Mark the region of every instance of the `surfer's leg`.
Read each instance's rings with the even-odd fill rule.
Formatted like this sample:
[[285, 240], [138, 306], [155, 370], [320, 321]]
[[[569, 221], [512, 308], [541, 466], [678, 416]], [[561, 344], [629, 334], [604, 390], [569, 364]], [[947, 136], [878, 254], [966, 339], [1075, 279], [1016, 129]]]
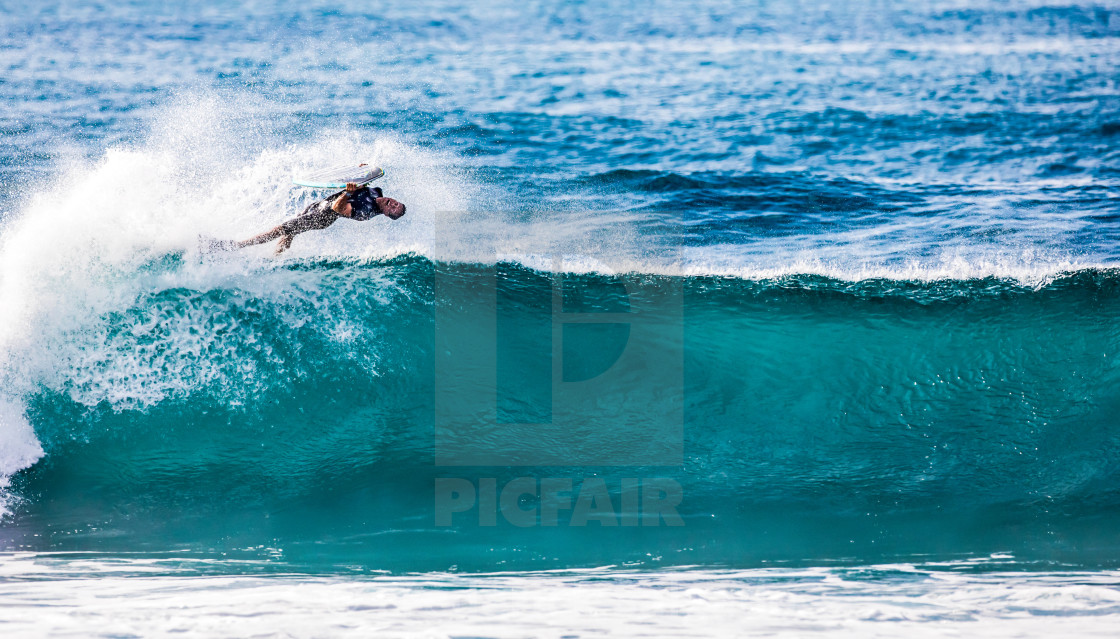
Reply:
[[294, 235], [283, 235], [278, 243], [275, 253], [277, 256], [289, 248], [290, 248]]
[[268, 242], [284, 235], [284, 231], [283, 226], [278, 226], [266, 232], [243, 241], [234, 243], [237, 248], [243, 248]]
[[287, 249], [295, 235], [312, 230], [320, 230], [328, 227], [338, 219], [338, 214], [331, 209], [323, 200], [310, 205], [298, 216], [269, 231], [238, 243], [239, 248], [265, 243], [274, 239], [281, 238], [277, 251], [279, 253]]
[[278, 254], [289, 248], [294, 237], [299, 234], [308, 231], [326, 229], [338, 219], [338, 214], [323, 200], [310, 206], [298, 217], [283, 224], [279, 227], [280, 233], [280, 240], [276, 252]]
[[[300, 215], [266, 232], [240, 242], [235, 243], [238, 249], [265, 243], [283, 236], [292, 236], [314, 227], [317, 217], [321, 217], [320, 208], [317, 201], [306, 207]], [[291, 239], [289, 238], [286, 243], [290, 245]]]

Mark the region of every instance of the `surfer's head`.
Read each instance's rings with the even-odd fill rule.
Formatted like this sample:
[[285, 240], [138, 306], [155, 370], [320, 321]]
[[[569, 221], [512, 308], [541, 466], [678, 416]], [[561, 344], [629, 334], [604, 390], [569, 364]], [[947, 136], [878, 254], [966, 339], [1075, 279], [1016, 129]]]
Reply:
[[405, 214], [406, 208], [404, 204], [392, 198], [386, 197], [380, 197], [375, 200], [379, 211], [391, 219], [396, 220]]

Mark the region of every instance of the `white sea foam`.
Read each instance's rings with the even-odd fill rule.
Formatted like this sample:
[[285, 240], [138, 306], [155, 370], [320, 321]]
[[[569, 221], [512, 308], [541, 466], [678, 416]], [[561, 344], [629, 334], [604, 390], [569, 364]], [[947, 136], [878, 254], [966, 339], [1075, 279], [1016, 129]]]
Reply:
[[951, 565], [936, 570], [907, 564], [848, 568], [795, 568], [635, 572], [611, 569], [477, 575], [440, 574], [358, 577], [240, 576], [167, 574], [207, 571], [206, 562], [45, 558], [20, 554], [0, 559], [0, 596], [5, 600], [5, 631], [20, 636], [222, 635], [287, 636], [563, 637], [734, 636], [802, 637], [820, 635], [850, 637], [1031, 636], [1112, 637], [1120, 620], [1120, 574], [1114, 571], [1076, 572], [970, 572]]
[[21, 406], [0, 399], [0, 519], [8, 513], [11, 497], [5, 491], [10, 481], [11, 474], [34, 463], [42, 456], [43, 452], [40, 444], [35, 437], [32, 428], [24, 416]]

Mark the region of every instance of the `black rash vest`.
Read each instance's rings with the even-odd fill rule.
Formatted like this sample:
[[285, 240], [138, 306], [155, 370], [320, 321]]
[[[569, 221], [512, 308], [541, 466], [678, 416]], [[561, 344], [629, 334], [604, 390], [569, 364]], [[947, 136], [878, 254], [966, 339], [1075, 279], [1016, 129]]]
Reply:
[[384, 197], [382, 191], [379, 187], [371, 188], [364, 186], [353, 192], [347, 194], [352, 208], [351, 219], [358, 221], [365, 221], [370, 219], [381, 213], [380, 209], [377, 204], [376, 198]]

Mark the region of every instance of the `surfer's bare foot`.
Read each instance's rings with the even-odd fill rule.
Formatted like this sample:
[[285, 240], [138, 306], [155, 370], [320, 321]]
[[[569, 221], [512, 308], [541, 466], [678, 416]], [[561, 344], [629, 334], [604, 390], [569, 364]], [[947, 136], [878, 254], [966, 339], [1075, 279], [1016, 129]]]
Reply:
[[290, 248], [294, 235], [284, 235], [280, 240], [276, 249], [275, 254], [279, 255], [289, 248]]

